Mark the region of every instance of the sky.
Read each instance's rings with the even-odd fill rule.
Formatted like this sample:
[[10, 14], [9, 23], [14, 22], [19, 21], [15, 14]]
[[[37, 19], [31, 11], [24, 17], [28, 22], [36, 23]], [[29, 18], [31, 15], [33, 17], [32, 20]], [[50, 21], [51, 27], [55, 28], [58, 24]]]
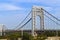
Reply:
[[0, 24], [4, 24], [6, 27], [10, 29], [15, 28], [15, 26], [17, 26], [26, 16], [30, 11], [32, 8], [32, 6], [36, 5], [37, 6], [41, 6], [47, 10], [49, 12], [56, 17], [60, 19], [60, 0], [0, 0]]

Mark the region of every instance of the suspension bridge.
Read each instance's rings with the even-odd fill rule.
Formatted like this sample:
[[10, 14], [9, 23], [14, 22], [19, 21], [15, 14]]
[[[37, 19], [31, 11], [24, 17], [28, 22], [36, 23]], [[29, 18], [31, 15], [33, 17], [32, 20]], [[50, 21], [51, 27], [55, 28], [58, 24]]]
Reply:
[[[20, 31], [19, 32], [22, 30], [27, 32], [31, 32], [31, 33], [33, 36], [36, 31], [38, 32], [47, 31], [55, 31], [56, 33], [56, 29], [58, 31], [60, 31], [60, 19], [58, 19], [58, 18], [54, 16], [43, 8], [39, 6], [33, 6], [32, 9], [25, 18], [26, 19], [22, 20], [22, 22], [17, 25], [14, 29], [13, 31], [11, 30], [10, 29], [11, 32], [16, 31]], [[35, 17], [39, 17], [39, 19], [37, 18]], [[8, 32], [8, 31], [9, 30], [5, 31]]]

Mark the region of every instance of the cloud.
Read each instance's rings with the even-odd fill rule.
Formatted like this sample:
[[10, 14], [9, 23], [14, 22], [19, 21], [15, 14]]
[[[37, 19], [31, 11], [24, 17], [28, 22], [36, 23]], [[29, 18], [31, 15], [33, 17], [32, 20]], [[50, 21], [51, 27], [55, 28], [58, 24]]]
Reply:
[[27, 15], [30, 11], [28, 13], [28, 10], [24, 10], [22, 11], [16, 11], [10, 12], [12, 11], [7, 12], [3, 11], [4, 12], [0, 12], [0, 20], [1, 18], [0, 23], [0, 24], [4, 24], [8, 27], [7, 28], [11, 29], [16, 27]]
[[21, 7], [15, 6], [10, 4], [6, 4], [2, 3], [1, 5], [0, 3], [0, 10], [23, 10], [23, 8]]
[[27, 15], [22, 13], [20, 14], [15, 14], [7, 15], [3, 16], [5, 15], [0, 15], [0, 20], [1, 18], [0, 23], [1, 24], [5, 24], [7, 28], [13, 28], [17, 26], [26, 16]]
[[21, 2], [32, 3], [40, 3], [49, 5], [54, 6], [60, 6], [60, 0], [10, 0], [10, 1], [14, 2], [18, 2], [16, 3]]
[[[0, 20], [0, 23], [5, 24], [9, 26], [9, 29], [12, 26], [18, 24], [18, 22], [21, 22], [23, 20], [22, 18], [24, 18], [26, 14], [25, 13], [27, 13], [27, 12], [23, 12], [23, 11], [26, 11], [26, 10], [24, 10], [26, 8], [19, 7], [11, 4], [5, 4], [5, 3], [3, 3], [2, 4], [0, 3], [0, 10], [23, 10], [23, 11], [21, 11], [21, 12], [19, 11], [20, 13], [23, 12], [22, 14], [17, 14], [17, 11], [16, 14], [14, 13], [14, 15], [11, 14], [11, 15], [10, 14], [8, 16], [2, 16], [0, 15], [0, 18], [1, 20]], [[20, 3], [23, 2], [23, 3], [38, 3], [37, 5], [40, 3], [43, 4], [45, 10], [45, 9], [50, 12], [53, 13], [54, 16], [56, 16], [58, 18], [59, 17], [60, 18], [60, 14], [59, 13], [60, 13], [59, 9], [60, 10], [60, 7], [58, 8], [58, 7], [56, 7], [56, 6], [60, 6], [60, 0], [7, 0], [7, 1], [11, 1], [11, 3], [16, 3], [18, 5], [17, 3]], [[27, 8], [27, 11], [30, 10], [26, 7]], [[47, 7], [46, 5], [48, 5]], [[51, 6], [53, 6], [52, 8]], [[56, 8], [54, 8], [55, 6]], [[24, 4], [21, 4], [24, 5]], [[54, 11], [52, 12], [52, 11]], [[6, 12], [5, 13], [6, 14]], [[10, 12], [10, 13], [12, 13]], [[30, 5], [30, 4], [29, 4]], [[26, 5], [27, 6], [27, 5]], [[24, 7], [25, 7], [25, 6]], [[1, 13], [2, 14], [2, 13]], [[8, 14], [8, 13], [7, 13]], [[10, 15], [10, 16], [9, 16]], [[22, 20], [21, 19], [22, 19]]]
[[42, 1], [38, 1], [38, 2], [51, 6], [60, 6], [60, 0], [40, 0]]
[[34, 2], [38, 3], [39, 2], [50, 3], [59, 3], [60, 1], [60, 0], [11, 0], [9, 1], [20, 2]]

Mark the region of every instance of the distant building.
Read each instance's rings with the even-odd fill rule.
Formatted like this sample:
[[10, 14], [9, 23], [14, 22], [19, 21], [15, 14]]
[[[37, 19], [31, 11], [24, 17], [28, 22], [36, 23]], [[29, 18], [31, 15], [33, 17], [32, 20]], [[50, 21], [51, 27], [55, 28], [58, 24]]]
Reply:
[[4, 35], [4, 33], [6, 29], [4, 24], [0, 24], [0, 36]]

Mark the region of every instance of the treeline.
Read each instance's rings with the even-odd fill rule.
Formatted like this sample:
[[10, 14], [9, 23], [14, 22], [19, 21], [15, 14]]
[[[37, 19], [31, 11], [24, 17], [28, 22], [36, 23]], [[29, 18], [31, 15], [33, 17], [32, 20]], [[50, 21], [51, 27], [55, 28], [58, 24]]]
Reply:
[[34, 37], [30, 34], [25, 32], [23, 32], [23, 34], [20, 32], [7, 33], [5, 36], [0, 36], [0, 39], [5, 38], [12, 40], [17, 40], [18, 38], [22, 38], [22, 40], [43, 40], [47, 38], [48, 37], [56, 36], [60, 36], [60, 32], [51, 32], [45, 31], [47, 32], [43, 32], [36, 34], [38, 35]]

